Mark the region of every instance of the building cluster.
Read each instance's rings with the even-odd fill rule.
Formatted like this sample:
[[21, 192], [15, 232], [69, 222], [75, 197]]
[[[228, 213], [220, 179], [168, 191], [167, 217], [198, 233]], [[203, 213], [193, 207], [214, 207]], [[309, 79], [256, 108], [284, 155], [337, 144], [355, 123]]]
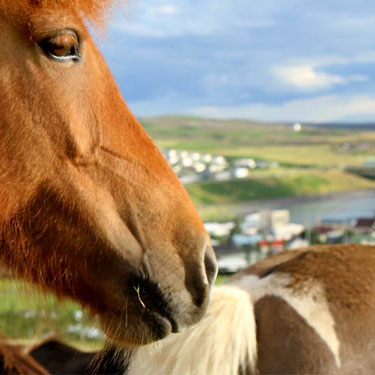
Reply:
[[206, 229], [211, 236], [218, 259], [219, 268], [222, 273], [234, 273], [270, 255], [283, 250], [289, 250], [307, 247], [311, 244], [330, 244], [351, 242], [375, 245], [375, 218], [358, 218], [347, 222], [333, 221], [320, 223], [308, 229], [304, 225], [290, 222], [290, 214], [288, 210], [258, 211], [246, 216], [240, 222], [212, 223], [205, 223]]
[[211, 236], [218, 258], [219, 267], [221, 272], [230, 273], [236, 272], [250, 264], [252, 264], [264, 258], [273, 253], [286, 249], [292, 249], [304, 247], [308, 245], [308, 241], [304, 238], [305, 228], [303, 225], [290, 222], [290, 214], [288, 210], [274, 210], [272, 211], [265, 211], [255, 212], [245, 216], [241, 222], [213, 223], [205, 223], [206, 229]]
[[214, 155], [206, 153], [180, 151], [173, 149], [163, 151], [164, 156], [180, 179], [183, 184], [196, 183], [207, 180], [213, 180], [222, 181], [239, 178], [245, 178], [249, 176], [251, 171], [256, 168], [261, 169], [277, 167], [277, 163], [259, 160], [255, 160], [250, 158], [241, 158], [233, 160], [230, 163], [223, 155]]
[[369, 217], [367, 218], [359, 218], [348, 221], [341, 222], [337, 221], [324, 222], [312, 228], [312, 240], [316, 243], [326, 243], [330, 244], [351, 242], [354, 243], [358, 243], [370, 245], [375, 245], [375, 217]]

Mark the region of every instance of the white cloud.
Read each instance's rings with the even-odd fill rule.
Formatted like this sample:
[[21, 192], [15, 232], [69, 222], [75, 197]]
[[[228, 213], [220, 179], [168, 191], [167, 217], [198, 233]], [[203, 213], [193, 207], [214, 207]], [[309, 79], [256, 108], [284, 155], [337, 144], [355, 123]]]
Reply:
[[176, 15], [174, 14], [178, 13], [178, 9], [176, 6], [170, 5], [164, 5], [166, 6], [162, 6], [154, 8], [153, 11], [158, 14], [172, 15]]
[[254, 103], [249, 105], [226, 107], [200, 107], [192, 109], [186, 112], [200, 116], [218, 118], [237, 118], [252, 119], [268, 121], [298, 121], [321, 122], [328, 122], [340, 120], [349, 117], [354, 118], [364, 116], [372, 116], [375, 120], [375, 96], [352, 96], [332, 95], [330, 96], [322, 96], [305, 99], [294, 100], [279, 104]]
[[[227, 1], [144, 0], [125, 2], [127, 7], [125, 14], [117, 14], [110, 32], [112, 38], [103, 48], [114, 71], [120, 86], [127, 98], [135, 100], [135, 111], [143, 115], [162, 113], [182, 113], [184, 109], [210, 105], [216, 106], [212, 108], [197, 108], [201, 112], [224, 117], [256, 117], [262, 119], [323, 119], [342, 118], [364, 112], [374, 117], [372, 109], [359, 110], [358, 106], [366, 101], [353, 96], [360, 93], [371, 97], [375, 95], [373, 80], [375, 69], [374, 37], [368, 30], [374, 30], [373, 0], [350, 2], [320, 0], [303, 2], [296, 0], [270, 0], [264, 1], [234, 0]], [[237, 106], [244, 103], [254, 103], [248, 106]], [[171, 93], [169, 98], [161, 97], [166, 93]], [[342, 95], [351, 95], [350, 100]], [[303, 99], [308, 96], [316, 98]]]
[[316, 72], [312, 66], [304, 65], [299, 65], [295, 66], [283, 66], [274, 68], [274, 73], [277, 78], [283, 82], [294, 87], [304, 89], [315, 89], [328, 88], [336, 84], [343, 84], [344, 80], [340, 77], [336, 75], [332, 75], [322, 72]]
[[354, 60], [355, 62], [362, 63], [374, 63], [375, 61], [375, 52], [372, 50], [368, 51], [365, 51], [359, 54]]
[[319, 72], [315, 66], [306, 64], [299, 65], [294, 65], [273, 67], [272, 72], [278, 80], [287, 85], [299, 89], [308, 90], [327, 89], [337, 85], [342, 85], [354, 81], [366, 81], [367, 77], [360, 75], [353, 75], [344, 77], [320, 71]]

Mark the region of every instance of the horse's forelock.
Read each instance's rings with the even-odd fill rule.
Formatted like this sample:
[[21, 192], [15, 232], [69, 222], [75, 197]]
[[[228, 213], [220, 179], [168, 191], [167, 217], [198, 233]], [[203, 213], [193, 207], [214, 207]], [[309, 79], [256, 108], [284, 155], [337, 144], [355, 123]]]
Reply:
[[99, 25], [103, 23], [107, 17], [108, 11], [114, 4], [118, 2], [117, 0], [0, 0], [0, 7], [3, 7], [17, 13], [31, 13], [38, 10], [52, 11], [64, 11], [73, 12], [80, 15], [86, 19]]

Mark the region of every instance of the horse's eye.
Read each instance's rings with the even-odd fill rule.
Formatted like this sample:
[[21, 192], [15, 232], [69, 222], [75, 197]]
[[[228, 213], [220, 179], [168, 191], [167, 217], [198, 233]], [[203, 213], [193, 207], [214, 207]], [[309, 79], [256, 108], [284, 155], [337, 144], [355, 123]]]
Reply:
[[50, 57], [60, 61], [75, 60], [80, 60], [81, 56], [79, 46], [79, 39], [77, 35], [74, 31], [70, 30], [65, 30], [44, 39], [39, 43], [40, 46], [46, 54]]

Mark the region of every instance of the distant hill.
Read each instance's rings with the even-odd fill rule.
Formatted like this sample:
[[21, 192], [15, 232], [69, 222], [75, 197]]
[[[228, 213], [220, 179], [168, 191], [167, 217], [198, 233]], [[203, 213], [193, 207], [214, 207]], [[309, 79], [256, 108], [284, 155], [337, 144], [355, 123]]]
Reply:
[[368, 122], [364, 123], [327, 123], [309, 124], [307, 125], [313, 126], [317, 126], [321, 127], [338, 129], [353, 130], [366, 130], [375, 131], [375, 122]]
[[[177, 116], [164, 116], [166, 117], [145, 118], [140, 120], [148, 132], [160, 142], [183, 144], [185, 143], [190, 150], [189, 142], [193, 141], [192, 146], [204, 147], [204, 144], [212, 142], [216, 145], [234, 146], [247, 145], [253, 145], [257, 146], [261, 145], [280, 144], [323, 143], [327, 142], [327, 137], [335, 137], [343, 135], [341, 128], [329, 124], [315, 125], [302, 125], [302, 131], [298, 132], [293, 131], [292, 124], [280, 123], [271, 123], [255, 121], [239, 120], [222, 120], [202, 118]], [[209, 144], [206, 148], [210, 148]]]
[[375, 126], [369, 123], [356, 125], [352, 124], [302, 124], [302, 129], [299, 133], [293, 130], [292, 124], [278, 123], [264, 123], [257, 121], [235, 120], [221, 120], [193, 117], [171, 116], [140, 119], [142, 124], [161, 148], [172, 148], [221, 154], [229, 158], [240, 157], [250, 157], [267, 160], [275, 160], [287, 166], [336, 166], [359, 165], [367, 158], [375, 155]]

